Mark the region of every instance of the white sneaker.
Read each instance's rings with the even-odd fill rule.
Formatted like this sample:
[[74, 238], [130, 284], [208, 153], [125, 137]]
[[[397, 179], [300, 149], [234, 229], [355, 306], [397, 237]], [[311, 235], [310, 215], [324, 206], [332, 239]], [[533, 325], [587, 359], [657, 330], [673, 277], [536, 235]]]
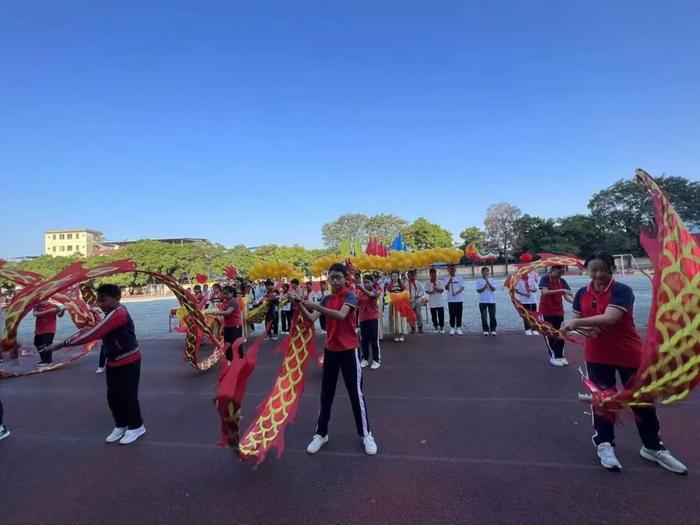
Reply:
[[644, 458], [658, 464], [667, 470], [679, 474], [687, 474], [688, 470], [687, 467], [678, 460], [667, 450], [660, 450], [656, 451], [642, 447], [640, 450], [640, 455]]
[[115, 427], [111, 433], [107, 437], [105, 441], [108, 443], [112, 443], [117, 441], [121, 439], [127, 431], [127, 427]]
[[600, 444], [596, 447], [596, 451], [599, 458], [600, 458], [600, 462], [603, 467], [609, 470], [616, 471], [620, 471], [622, 467], [615, 454], [614, 447], [609, 443], [605, 442]]
[[455, 335], [455, 331], [454, 328], [450, 328], [449, 333], [449, 335]]
[[485, 331], [483, 332], [483, 336], [489, 336], [489, 332]]
[[532, 330], [531, 333], [532, 336], [538, 336], [540, 335], [538, 331], [534, 330]]
[[96, 374], [100, 374], [104, 372], [105, 371], [105, 367], [98, 367], [95, 372]]
[[440, 331], [441, 334], [444, 334], [445, 333], [445, 329], [443, 328], [441, 328]]
[[526, 336], [531, 336], [533, 335], [531, 330], [526, 330], [525, 333]]
[[552, 357], [550, 357], [549, 362], [552, 366], [560, 367], [564, 366], [564, 365], [560, 359]]
[[457, 328], [456, 332], [457, 334], [457, 335], [461, 336], [463, 335], [462, 330], [461, 328]]
[[362, 368], [368, 367], [369, 363], [367, 360], [363, 359], [362, 360], [360, 364]]
[[398, 340], [400, 341], [398, 342], [404, 342], [404, 336], [402, 335], [400, 335]]
[[568, 366], [569, 364], [568, 360], [565, 358], [563, 356], [560, 360], [563, 366]]
[[127, 430], [122, 438], [119, 442], [122, 445], [127, 445], [137, 440], [141, 436], [147, 432], [143, 425], [139, 427], [140, 428]]
[[328, 442], [328, 436], [321, 436], [315, 433], [312, 440], [307, 447], [307, 453], [314, 454], [318, 452], [324, 444]]
[[375, 370], [381, 367], [380, 362], [376, 361], [374, 361], [371, 366], [371, 369]]
[[493, 333], [492, 331], [490, 335], [493, 336], [497, 336], [497, 333], [494, 331]]
[[397, 335], [394, 339], [394, 342], [399, 342], [399, 338]]
[[369, 433], [362, 438], [366, 454], [371, 455], [375, 455], [377, 452], [377, 445], [371, 433]]
[[10, 436], [11, 433], [10, 432], [4, 425], [0, 425], [0, 440], [2, 440]]

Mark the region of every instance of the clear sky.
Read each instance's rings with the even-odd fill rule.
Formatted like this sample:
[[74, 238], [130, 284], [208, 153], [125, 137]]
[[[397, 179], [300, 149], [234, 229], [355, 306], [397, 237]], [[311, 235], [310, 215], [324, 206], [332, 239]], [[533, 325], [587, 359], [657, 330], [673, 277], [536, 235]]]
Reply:
[[394, 213], [411, 220], [421, 215], [451, 230], [455, 236], [467, 225], [482, 226], [485, 210], [492, 203], [509, 200], [527, 213], [548, 217], [584, 212], [590, 195], [641, 167], [656, 175], [664, 172], [697, 180], [700, 172], [700, 4], [696, 1], [492, 1], [268, 1], [262, 2], [0, 0], [0, 186], [3, 206], [0, 257], [41, 254], [44, 229], [82, 227], [99, 229], [111, 240], [151, 237], [205, 237], [225, 245], [279, 243], [321, 246], [320, 225], [346, 212]]

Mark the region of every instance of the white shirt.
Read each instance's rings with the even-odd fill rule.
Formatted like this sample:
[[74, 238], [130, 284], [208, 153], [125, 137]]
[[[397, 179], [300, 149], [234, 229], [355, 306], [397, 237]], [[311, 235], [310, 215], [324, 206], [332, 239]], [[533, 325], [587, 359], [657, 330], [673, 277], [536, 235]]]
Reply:
[[[527, 297], [523, 295], [516, 293], [515, 297], [523, 304], [538, 304], [538, 298], [536, 292], [530, 292], [530, 295]], [[521, 278], [518, 282], [516, 286], [516, 291], [524, 294], [528, 292], [525, 282]], [[531, 289], [538, 289], [538, 284], [533, 278], [529, 278], [527, 283], [527, 287]]]
[[[431, 281], [426, 282], [424, 286], [426, 292], [428, 296], [429, 306], [431, 308], [437, 308], [444, 307], [444, 286], [441, 281], [437, 279], [434, 285]], [[431, 293], [436, 292], [438, 293]]]
[[[453, 277], [447, 276], [442, 279], [443, 284], [447, 292], [447, 302], [464, 302], [463, 290], [457, 294], [453, 293], [464, 287], [464, 279], [460, 276], [456, 275]], [[449, 280], [452, 279], [452, 283], [448, 285]]]
[[[493, 291], [487, 286], [483, 292], [479, 293], [479, 303], [496, 303], [495, 291]], [[482, 288], [487, 285], [487, 280], [483, 278], [479, 278], [476, 283], [476, 289], [478, 290]], [[488, 279], [488, 283], [492, 285], [495, 289], [495, 285], [491, 279]]]
[[409, 292], [410, 299], [414, 302], [418, 302], [425, 296], [425, 292], [423, 287], [421, 283], [417, 281], [411, 282], [410, 281], [406, 283], [406, 288]]

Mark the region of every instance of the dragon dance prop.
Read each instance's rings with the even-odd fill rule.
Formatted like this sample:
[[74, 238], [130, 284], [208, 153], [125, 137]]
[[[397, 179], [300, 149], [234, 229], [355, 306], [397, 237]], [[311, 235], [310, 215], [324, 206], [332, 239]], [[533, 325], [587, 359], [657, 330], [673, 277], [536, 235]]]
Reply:
[[425, 268], [437, 263], [458, 264], [463, 256], [462, 251], [454, 248], [438, 248], [434, 249], [422, 250], [412, 252], [390, 252], [388, 256], [384, 256], [361, 254], [356, 256], [346, 257], [339, 255], [324, 256], [314, 261], [311, 267], [312, 274], [321, 275], [333, 264], [349, 261], [354, 268], [361, 271], [389, 271], [394, 270], [403, 271], [414, 269]]
[[481, 254], [478, 249], [475, 243], [469, 243], [465, 248], [465, 256], [473, 262], [480, 264], [488, 264], [492, 263], [496, 261], [498, 257], [498, 253], [490, 252], [485, 254]]
[[[24, 287], [15, 297], [6, 310], [6, 334], [1, 344], [3, 351], [8, 351], [13, 359], [18, 356], [19, 344], [17, 340], [17, 330], [22, 319], [39, 303], [52, 298], [65, 304], [79, 329], [84, 330], [92, 327], [98, 322], [94, 313], [80, 297], [79, 292], [81, 283], [95, 279], [122, 273], [143, 273], [164, 284], [172, 291], [182, 306], [188, 310], [187, 322], [188, 326], [185, 349], [185, 357], [189, 364], [199, 370], [206, 370], [215, 364], [223, 354], [223, 343], [212, 334], [205, 318], [196, 306], [194, 297], [177, 283], [173, 278], [154, 272], [139, 270], [133, 262], [128, 260], [122, 260], [92, 268], [85, 268], [80, 261], [69, 266], [52, 278], [44, 280], [35, 274], [2, 268], [3, 275], [14, 280]], [[44, 369], [18, 373], [0, 369], [0, 377], [12, 377], [31, 374], [60, 368], [88, 354], [88, 349], [65, 362]], [[214, 344], [214, 352], [204, 359], [199, 360], [199, 352], [203, 336], [209, 337]], [[83, 286], [85, 293], [89, 290]]]
[[557, 265], [583, 267], [583, 263], [578, 257], [571, 255], [558, 255], [546, 254], [539, 254], [541, 258], [528, 264], [521, 265], [514, 275], [508, 275], [503, 286], [508, 289], [509, 294], [514, 307], [519, 316], [528, 322], [531, 328], [536, 330], [546, 337], [561, 339], [566, 339], [561, 332], [532, 312], [526, 309], [516, 296], [516, 288], [519, 281], [524, 277], [537, 270]]
[[645, 405], [659, 400], [662, 404], [669, 404], [685, 398], [700, 382], [700, 294], [700, 248], [663, 192], [649, 174], [641, 170], [636, 170], [637, 181], [645, 186], [651, 198], [655, 221], [655, 232], [642, 230], [641, 242], [654, 267], [652, 307], [650, 311], [642, 363], [633, 381], [622, 391], [608, 390], [600, 391], [589, 380], [583, 380], [591, 392], [593, 407], [603, 414], [622, 409], [626, 406]]
[[246, 353], [245, 358], [235, 360], [232, 366], [222, 372], [215, 402], [221, 419], [221, 444], [230, 446], [243, 459], [256, 459], [257, 464], [263, 461], [270, 450], [275, 447], [279, 458], [284, 448], [284, 432], [286, 425], [293, 421], [304, 389], [305, 375], [309, 359], [315, 351], [313, 324], [298, 311], [294, 312], [291, 335], [282, 341], [281, 348], [284, 353], [284, 357], [272, 389], [266, 398], [258, 407], [258, 412], [242, 437], [239, 438], [240, 412], [248, 380], [254, 369], [262, 336], [256, 342]]

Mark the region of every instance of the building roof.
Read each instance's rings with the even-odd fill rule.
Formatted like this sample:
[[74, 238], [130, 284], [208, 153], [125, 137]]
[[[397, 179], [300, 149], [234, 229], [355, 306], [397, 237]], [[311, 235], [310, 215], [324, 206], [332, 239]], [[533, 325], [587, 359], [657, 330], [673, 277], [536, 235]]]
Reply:
[[76, 228], [74, 229], [62, 229], [46, 230], [44, 234], [63, 233], [84, 232], [88, 232], [96, 234], [101, 236], [103, 232], [87, 228]]
[[174, 244], [178, 244], [209, 243], [210, 241], [204, 238], [160, 238], [158, 239], [142, 239], [134, 240], [112, 241], [103, 241], [103, 244], [108, 245], [123, 245], [135, 243], [144, 240], [148, 240], [166, 243]]

